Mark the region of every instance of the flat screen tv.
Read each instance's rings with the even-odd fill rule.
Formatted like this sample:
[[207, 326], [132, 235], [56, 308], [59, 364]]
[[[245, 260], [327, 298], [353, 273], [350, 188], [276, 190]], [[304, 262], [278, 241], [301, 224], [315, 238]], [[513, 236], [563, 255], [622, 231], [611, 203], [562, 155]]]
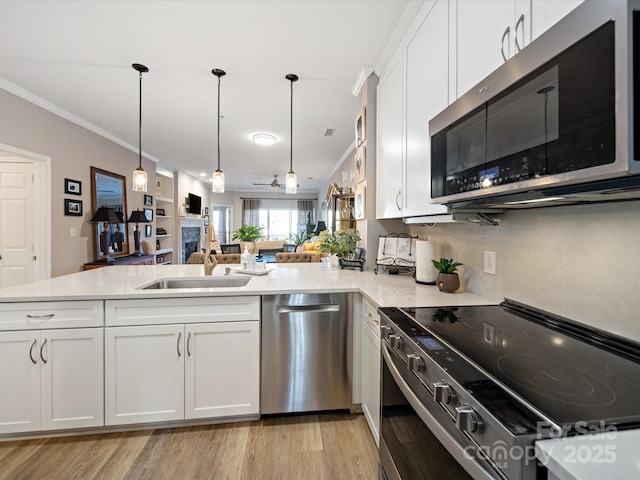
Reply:
[[201, 197], [191, 193], [189, 193], [187, 199], [187, 212], [191, 214], [195, 214], [200, 215], [201, 213]]

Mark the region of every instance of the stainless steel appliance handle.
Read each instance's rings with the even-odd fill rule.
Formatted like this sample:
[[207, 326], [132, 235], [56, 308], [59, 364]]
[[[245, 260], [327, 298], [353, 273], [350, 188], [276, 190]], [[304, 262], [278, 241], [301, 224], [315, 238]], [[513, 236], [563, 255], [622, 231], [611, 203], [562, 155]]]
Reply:
[[339, 312], [340, 308], [339, 304], [318, 304], [314, 305], [277, 305], [277, 313], [298, 313], [302, 312], [307, 313], [316, 313]]
[[475, 461], [470, 459], [462, 448], [438, 422], [421, 402], [404, 380], [391, 358], [393, 354], [389, 352], [387, 345], [385, 343], [382, 352], [385, 363], [389, 370], [396, 384], [412, 407], [416, 413], [441, 443], [457, 461], [475, 479], [492, 480], [496, 479], [488, 471]]
[[524, 33], [525, 35], [524, 29], [524, 25], [525, 15], [521, 14], [515, 26], [515, 35], [514, 33], [515, 44], [517, 52], [521, 51], [522, 49], [523, 48], [519, 45], [518, 38], [518, 26], [522, 24], [523, 28], [523, 41], [524, 39]]
[[506, 62], [509, 59], [505, 56], [504, 49], [504, 44], [505, 38], [509, 35], [510, 31], [510, 27], [507, 27], [503, 34], [503, 35], [501, 39], [501, 54], [504, 61]]

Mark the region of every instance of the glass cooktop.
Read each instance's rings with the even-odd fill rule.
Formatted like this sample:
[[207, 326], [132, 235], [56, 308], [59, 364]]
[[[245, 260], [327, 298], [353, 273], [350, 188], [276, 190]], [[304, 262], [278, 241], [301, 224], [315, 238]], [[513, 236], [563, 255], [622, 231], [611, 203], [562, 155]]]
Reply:
[[435, 336], [424, 335], [418, 328], [407, 333], [431, 356], [440, 349], [452, 347], [497, 379], [557, 424], [579, 428], [582, 422], [591, 426], [601, 421], [609, 425], [640, 425], [640, 347], [634, 343], [600, 332], [584, 329], [571, 322], [563, 324], [564, 320], [547, 314], [543, 318], [533, 319], [530, 314], [523, 315], [503, 306], [474, 306], [470, 307], [424, 308], [406, 308], [400, 309]]

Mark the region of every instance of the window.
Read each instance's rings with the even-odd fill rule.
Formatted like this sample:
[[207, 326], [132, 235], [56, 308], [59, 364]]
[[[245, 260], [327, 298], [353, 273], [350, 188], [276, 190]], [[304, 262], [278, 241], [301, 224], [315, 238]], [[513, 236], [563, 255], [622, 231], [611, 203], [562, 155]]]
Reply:
[[[263, 234], [265, 240], [272, 241], [288, 241], [292, 234], [297, 234], [301, 231], [307, 229], [306, 220], [310, 213], [312, 218], [316, 212], [299, 212], [299, 204], [298, 200], [279, 199], [260, 199], [258, 210], [258, 225], [264, 227]], [[313, 200], [313, 210], [315, 210], [315, 200]]]

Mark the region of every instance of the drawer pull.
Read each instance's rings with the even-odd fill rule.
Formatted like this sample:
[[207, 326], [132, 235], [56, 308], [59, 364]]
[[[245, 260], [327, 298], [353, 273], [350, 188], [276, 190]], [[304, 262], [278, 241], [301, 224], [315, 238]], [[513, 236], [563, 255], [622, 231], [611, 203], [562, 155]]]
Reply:
[[33, 356], [34, 347], [36, 346], [38, 340], [34, 339], [29, 352], [30, 359], [34, 365], [38, 362], [37, 361]]
[[26, 317], [30, 319], [49, 319], [54, 317], [56, 315], [53, 313], [49, 313], [51, 314], [39, 315], [35, 315], [27, 314]]
[[45, 365], [46, 363], [47, 365], [47, 360], [45, 359], [43, 355], [43, 351], [47, 341], [47, 339], [45, 338], [40, 349], [40, 357]]

